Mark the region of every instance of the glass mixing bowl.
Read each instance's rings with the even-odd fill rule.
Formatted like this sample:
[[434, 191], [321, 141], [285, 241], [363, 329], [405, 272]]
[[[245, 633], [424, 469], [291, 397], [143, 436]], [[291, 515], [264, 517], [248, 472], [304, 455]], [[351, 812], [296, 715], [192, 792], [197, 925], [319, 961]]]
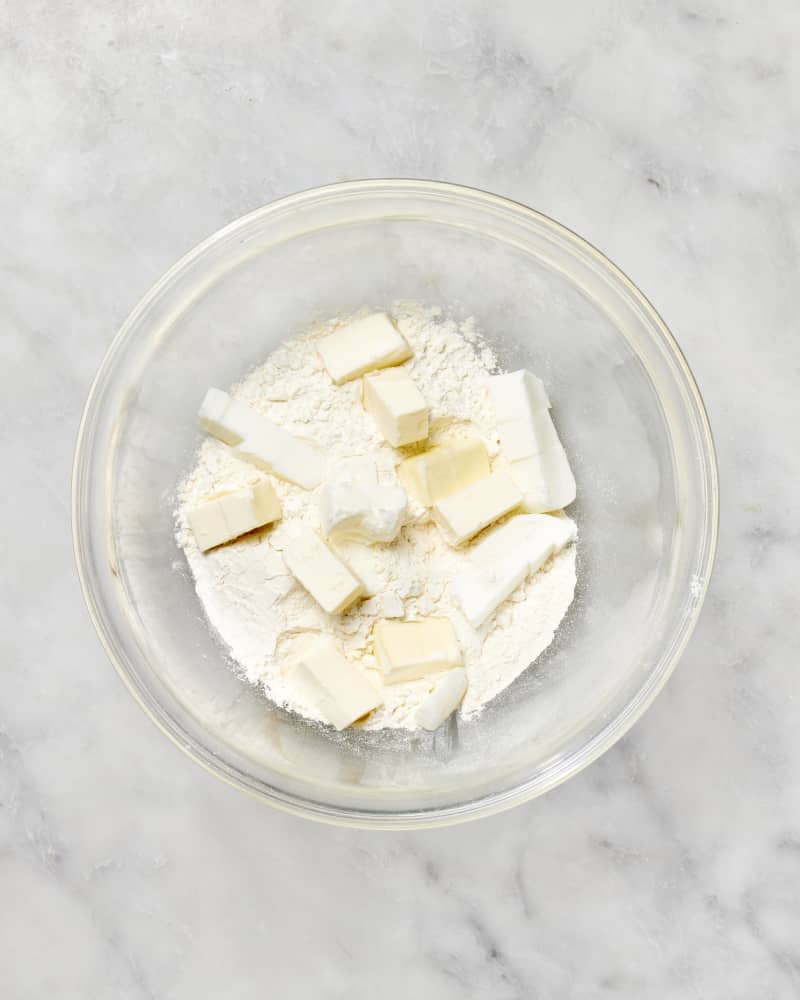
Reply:
[[[590, 245], [552, 220], [500, 197], [451, 184], [401, 180], [375, 180], [332, 185], [284, 198], [229, 225], [184, 257], [146, 295], [115, 338], [93, 384], [79, 431], [73, 481], [74, 544], [81, 583], [94, 624], [116, 669], [147, 713], [182, 749], [216, 775], [272, 804], [310, 818], [364, 827], [423, 827], [491, 814], [544, 792], [582, 769], [621, 737], [650, 704], [673, 670], [698, 617], [714, 556], [718, 511], [716, 466], [709, 424], [691, 372], [663, 321], [627, 277]], [[173, 493], [201, 441], [196, 410], [208, 385], [227, 387], [259, 363], [285, 338], [315, 321], [361, 307], [388, 308], [396, 299], [438, 305], [457, 318], [474, 316], [505, 368], [529, 367], [546, 380], [559, 430], [578, 481], [578, 500], [570, 510], [580, 529], [577, 598], [547, 652], [469, 724], [453, 720], [436, 733], [331, 731], [279, 709], [237, 675], [204, 617], [187, 567], [173, 537]]]

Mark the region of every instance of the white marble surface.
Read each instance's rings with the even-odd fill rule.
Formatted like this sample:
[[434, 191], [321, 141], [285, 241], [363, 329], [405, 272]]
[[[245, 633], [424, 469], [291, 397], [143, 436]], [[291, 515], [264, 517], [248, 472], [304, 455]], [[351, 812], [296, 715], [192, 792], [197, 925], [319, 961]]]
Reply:
[[[140, 3], [31, 2], [7, 4], [0, 26], [0, 187], [3, 510], [6, 519], [0, 577], [0, 997], [14, 998], [363, 997], [700, 998], [782, 1000], [800, 995], [800, 728], [798, 724], [798, 348], [796, 292], [800, 245], [800, 8], [791, 0], [613, 0], [609, 3], [462, 2]], [[370, 175], [431, 176], [486, 187], [537, 206], [586, 236], [628, 271], [663, 312], [694, 367], [716, 431], [723, 497], [720, 555], [707, 606], [681, 667], [647, 717], [600, 762], [546, 798], [476, 825], [419, 834], [360, 833], [321, 827], [271, 811], [213, 780], [164, 740], [129, 697], [104, 657], [84, 612], [70, 555], [69, 492], [71, 453], [84, 396], [110, 338], [138, 297], [185, 249], [232, 218], [281, 194], [332, 180]]]

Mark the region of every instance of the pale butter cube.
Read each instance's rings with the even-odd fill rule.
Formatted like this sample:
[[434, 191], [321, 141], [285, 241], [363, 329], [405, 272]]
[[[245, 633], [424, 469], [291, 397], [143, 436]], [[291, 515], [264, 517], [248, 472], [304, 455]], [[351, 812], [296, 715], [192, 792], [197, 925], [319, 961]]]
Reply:
[[465, 616], [473, 627], [479, 628], [501, 604], [512, 594], [528, 575], [528, 563], [523, 554], [507, 554], [505, 560], [490, 569], [462, 572], [450, 585], [451, 592], [458, 601]]
[[576, 496], [576, 483], [563, 447], [560, 444], [544, 453], [509, 463], [511, 475], [523, 494], [523, 509], [534, 513], [560, 510], [572, 503]]
[[297, 691], [301, 698], [317, 709], [320, 715], [338, 730], [345, 728], [384, 703], [382, 695], [368, 680], [357, 666], [347, 661], [331, 639], [322, 638], [299, 653], [294, 663], [287, 672], [287, 678]]
[[552, 554], [559, 552], [577, 538], [577, 529], [574, 521], [567, 517], [560, 517], [538, 513], [516, 515], [503, 524], [492, 528], [469, 552], [470, 561], [479, 569], [489, 570], [505, 561], [513, 554], [519, 554], [526, 558], [529, 573], [536, 573]]
[[374, 631], [375, 652], [387, 685], [418, 679], [429, 674], [461, 666], [463, 661], [453, 626], [449, 619], [432, 617], [412, 622], [382, 621], [376, 624]]
[[400, 463], [398, 471], [401, 480], [410, 494], [426, 506], [431, 506], [437, 501], [445, 498], [490, 475], [490, 465], [487, 451], [483, 442], [476, 438], [465, 438], [435, 447], [419, 455], [407, 459]]
[[507, 514], [522, 502], [522, 493], [510, 475], [504, 471], [496, 471], [489, 476], [448, 497], [437, 502], [434, 506], [435, 517], [449, 543], [455, 546], [461, 545], [490, 524]]
[[251, 408], [218, 389], [211, 388], [207, 393], [200, 408], [199, 417], [202, 428], [233, 448], [238, 456], [274, 475], [306, 489], [312, 489], [321, 483], [324, 466], [322, 456], [312, 445], [294, 436]]
[[470, 552], [470, 560], [476, 569], [461, 574], [450, 584], [451, 592], [458, 601], [467, 620], [476, 628], [480, 627], [529, 575], [538, 571], [550, 557], [575, 539], [577, 532], [573, 521], [544, 514], [518, 515], [491, 530]]
[[326, 612], [332, 614], [341, 613], [364, 593], [361, 582], [316, 533], [309, 530], [288, 543], [283, 552], [284, 561], [292, 574]]
[[333, 539], [355, 539], [369, 543], [377, 542], [388, 543], [396, 537], [403, 523], [407, 505], [407, 498], [404, 490], [397, 484], [379, 484], [375, 462], [369, 459], [342, 460], [320, 493], [320, 513], [323, 530], [326, 536]]
[[413, 352], [388, 315], [384, 313], [376, 313], [340, 328], [320, 340], [317, 348], [326, 370], [336, 384], [341, 384], [362, 375], [366, 372], [399, 364], [409, 359]]
[[353, 539], [340, 538], [330, 542], [334, 552], [361, 582], [363, 587], [363, 596], [369, 598], [381, 593], [384, 587], [384, 577], [382, 573], [383, 562], [376, 554], [374, 549], [360, 541]]
[[408, 373], [401, 369], [392, 369], [365, 375], [362, 384], [362, 405], [375, 421], [383, 437], [394, 447], [400, 447], [424, 440], [429, 432], [429, 409], [422, 394]]
[[420, 725], [428, 731], [434, 731], [448, 719], [462, 701], [468, 685], [467, 672], [462, 668], [456, 668], [449, 671], [432, 692], [418, 708], [416, 718]]
[[257, 432], [245, 438], [234, 450], [239, 457], [283, 480], [290, 482], [307, 490], [314, 489], [322, 481], [324, 465], [321, 455], [314, 447], [297, 438], [270, 422], [270, 426], [262, 428]]
[[504, 455], [510, 462], [539, 454], [561, 444], [549, 411], [540, 410], [523, 419], [518, 420], [498, 422], [497, 429]]
[[490, 397], [493, 404], [498, 422], [525, 419], [529, 414], [550, 408], [551, 404], [542, 381], [528, 370], [523, 369], [507, 374], [490, 376], [488, 385]]
[[198, 547], [202, 551], [206, 551], [281, 518], [281, 504], [270, 482], [264, 482], [209, 500], [188, 512], [188, 519]]
[[576, 489], [574, 477], [548, 410], [550, 403], [541, 381], [527, 370], [490, 378], [490, 392], [498, 419], [497, 427], [504, 455], [510, 463], [512, 476], [525, 495], [524, 508], [534, 512], [562, 509], [575, 499]]
[[201, 404], [199, 412], [199, 423], [203, 430], [229, 445], [236, 445], [246, 436], [259, 426], [259, 415], [245, 404], [232, 398], [227, 392], [211, 387], [207, 392]]

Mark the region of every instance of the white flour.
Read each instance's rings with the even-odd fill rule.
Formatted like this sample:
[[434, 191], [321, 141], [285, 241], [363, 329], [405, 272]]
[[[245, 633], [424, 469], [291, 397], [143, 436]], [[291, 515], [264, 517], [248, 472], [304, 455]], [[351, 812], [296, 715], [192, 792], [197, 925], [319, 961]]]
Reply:
[[[310, 630], [333, 635], [347, 654], [372, 672], [371, 630], [376, 618], [397, 615], [402, 603], [406, 619], [436, 614], [452, 619], [462, 648], [470, 685], [460, 711], [468, 718], [508, 685], [549, 645], [572, 600], [575, 586], [575, 545], [564, 551], [521, 587], [477, 633], [466, 621], [448, 592], [449, 582], [467, 567], [467, 555], [446, 545], [425, 508], [409, 500], [410, 521], [392, 545], [368, 546], [353, 542], [336, 546], [373, 594], [342, 616], [328, 616], [289, 574], [279, 553], [300, 522], [318, 530], [318, 491], [310, 492], [273, 478], [283, 509], [283, 518], [275, 525], [202, 555], [196, 547], [186, 521], [185, 511], [220, 491], [254, 483], [264, 476], [223, 444], [209, 437], [199, 449], [196, 465], [178, 490], [177, 538], [186, 555], [207, 617], [249, 682], [262, 685], [272, 701], [314, 719], [320, 716], [297, 698], [281, 671], [295, 642]], [[333, 321], [281, 345], [266, 362], [230, 392], [298, 436], [316, 443], [332, 465], [338, 459], [367, 454], [376, 461], [381, 478], [393, 482], [399, 454], [385, 443], [359, 401], [359, 380], [337, 387], [323, 370], [315, 349], [315, 341], [334, 327]], [[482, 438], [491, 456], [498, 454], [498, 441], [486, 385], [496, 360], [468, 320], [459, 326], [433, 309], [396, 305], [391, 313], [415, 352], [407, 366], [431, 408], [431, 441], [437, 444], [467, 428]], [[362, 728], [415, 727], [415, 710], [440, 678], [435, 677], [384, 687], [385, 705], [370, 716]]]

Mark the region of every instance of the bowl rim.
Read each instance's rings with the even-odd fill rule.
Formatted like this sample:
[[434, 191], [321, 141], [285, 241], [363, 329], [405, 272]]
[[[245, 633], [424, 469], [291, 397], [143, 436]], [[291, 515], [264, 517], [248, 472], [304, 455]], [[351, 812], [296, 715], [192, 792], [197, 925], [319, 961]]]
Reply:
[[[222, 781], [285, 812], [333, 825], [370, 829], [416, 829], [443, 826], [492, 815], [542, 795], [583, 770], [620, 740], [649, 708], [674, 671], [698, 622], [713, 570], [719, 531], [719, 479], [714, 439], [704, 402], [690, 367], [678, 343], [655, 307], [624, 271], [588, 241], [563, 224], [521, 202], [474, 187], [444, 181], [414, 178], [363, 178], [312, 187], [278, 198], [228, 223], [185, 253], [153, 284], [132, 309], [107, 348], [90, 387], [79, 424], [72, 465], [71, 510], [73, 553], [83, 598], [96, 633], [119, 677], [151, 721], [184, 753]], [[694, 416], [701, 441], [707, 503], [703, 560], [699, 566], [693, 604], [674, 634], [670, 651], [637, 691], [635, 696], [585, 744], [565, 756], [545, 773], [498, 792], [488, 793], [474, 800], [448, 806], [386, 812], [322, 804], [266, 786], [201, 747], [150, 699], [133, 679], [115, 651], [99, 604], [85, 546], [83, 486], [92, 455], [88, 444], [102, 388], [120, 350], [129, 338], [140, 316], [176, 277], [214, 246], [257, 221], [322, 197], [373, 194], [382, 191], [395, 196], [425, 192], [465, 199], [511, 211], [547, 229], [579, 248], [621, 285], [647, 317], [679, 371], [694, 408]]]

